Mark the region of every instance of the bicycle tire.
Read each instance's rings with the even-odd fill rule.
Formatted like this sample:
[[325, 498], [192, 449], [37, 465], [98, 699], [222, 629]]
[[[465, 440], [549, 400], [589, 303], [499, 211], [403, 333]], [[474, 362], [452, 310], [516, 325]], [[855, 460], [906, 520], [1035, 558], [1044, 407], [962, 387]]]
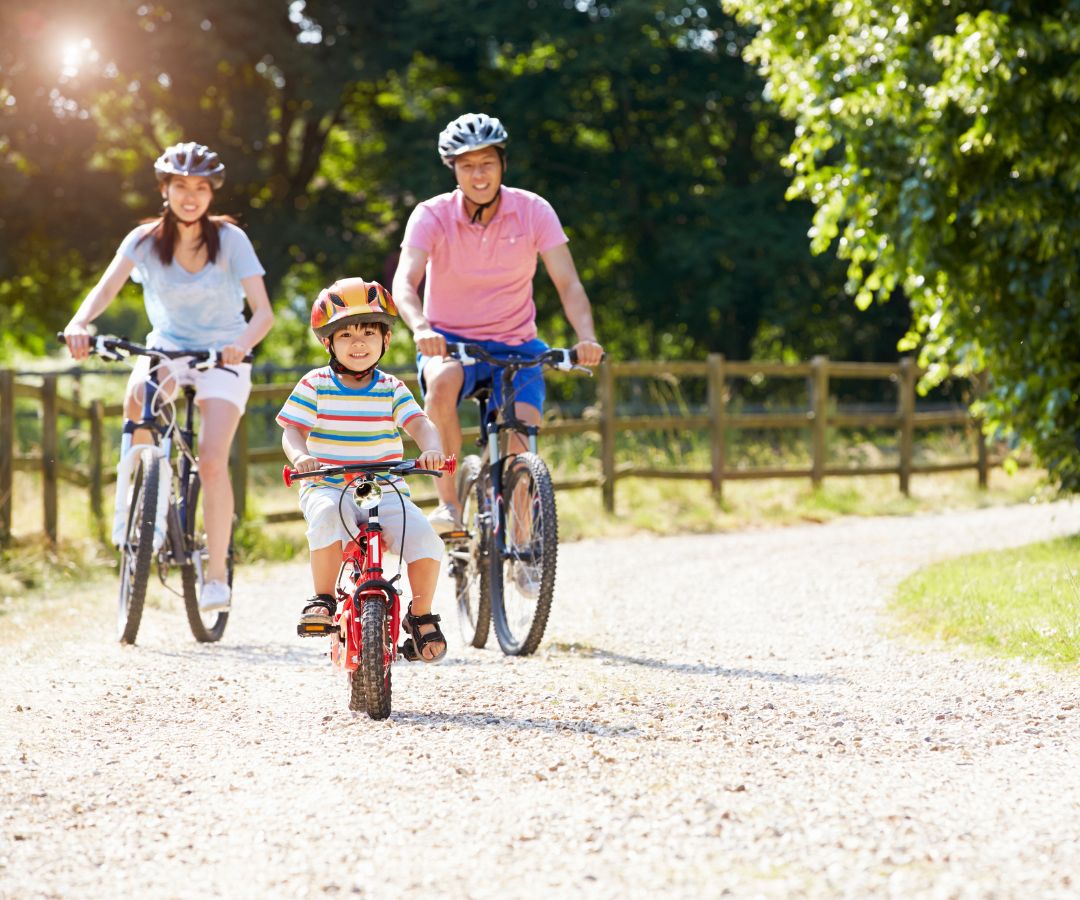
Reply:
[[159, 460], [152, 447], [139, 452], [132, 477], [132, 490], [129, 502], [124, 544], [121, 548], [120, 567], [120, 591], [118, 602], [117, 637], [122, 644], [134, 644], [141, 621], [153, 555], [153, 542], [160, 477]]
[[390, 624], [386, 604], [380, 600], [370, 599], [361, 604], [361, 641], [360, 664], [352, 679], [351, 694], [355, 697], [357, 672], [362, 686], [366, 710], [370, 718], [377, 720], [386, 719], [391, 713], [391, 672], [392, 650], [390, 635]]
[[490, 517], [485, 514], [490, 505], [490, 475], [477, 455], [469, 455], [463, 459], [458, 473], [457, 494], [463, 524], [469, 535], [467, 542], [449, 547], [450, 566], [455, 586], [460, 632], [465, 643], [476, 648], [484, 648], [489, 635], [491, 619], [490, 575], [486, 562]]
[[[515, 656], [533, 654], [538, 647], [545, 631], [553, 598], [557, 560], [558, 531], [554, 487], [550, 472], [542, 459], [534, 453], [518, 454], [509, 466], [504, 487], [503, 533], [504, 549], [491, 555], [492, 612], [497, 639], [504, 653]], [[527, 503], [522, 507], [518, 506], [521, 490], [527, 491]], [[528, 519], [519, 524], [518, 515]], [[522, 528], [527, 529], [527, 536], [522, 534]]]
[[[188, 485], [186, 503], [187, 516], [182, 542], [187, 561], [181, 563], [181, 578], [185, 609], [190, 630], [197, 641], [203, 643], [219, 641], [223, 635], [229, 616], [228, 610], [204, 615], [200, 612], [198, 602], [202, 587], [207, 555], [205, 532], [197, 527], [197, 512], [201, 491], [201, 481], [197, 471], [191, 474]], [[231, 590], [233, 579], [233, 557], [232, 534], [230, 538], [227, 560], [227, 579]]]

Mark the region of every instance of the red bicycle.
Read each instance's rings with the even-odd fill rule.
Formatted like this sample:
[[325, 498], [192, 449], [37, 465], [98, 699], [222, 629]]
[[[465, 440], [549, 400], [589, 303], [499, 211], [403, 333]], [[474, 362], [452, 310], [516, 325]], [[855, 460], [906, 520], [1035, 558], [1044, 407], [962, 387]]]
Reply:
[[[379, 505], [384, 494], [382, 482], [398, 493], [392, 477], [423, 474], [441, 477], [443, 472], [418, 468], [414, 459], [394, 462], [365, 462], [325, 468], [302, 473], [288, 467], [283, 470], [285, 485], [290, 486], [293, 480], [331, 475], [355, 475], [340, 492], [339, 514], [351, 538], [344, 550], [336, 587], [337, 609], [329, 631], [316, 624], [309, 633], [327, 633], [330, 637], [330, 657], [333, 665], [349, 677], [349, 709], [355, 712], [365, 710], [372, 719], [386, 719], [391, 713], [391, 669], [400, 652], [398, 645], [401, 627], [400, 590], [396, 585], [401, 576], [400, 570], [390, 579], [384, 578], [382, 532], [379, 520]], [[360, 514], [347, 517], [343, 508], [348, 495]], [[457, 461], [451, 456], [442, 469], [452, 476]], [[357, 532], [352, 534], [352, 521], [357, 521]]]

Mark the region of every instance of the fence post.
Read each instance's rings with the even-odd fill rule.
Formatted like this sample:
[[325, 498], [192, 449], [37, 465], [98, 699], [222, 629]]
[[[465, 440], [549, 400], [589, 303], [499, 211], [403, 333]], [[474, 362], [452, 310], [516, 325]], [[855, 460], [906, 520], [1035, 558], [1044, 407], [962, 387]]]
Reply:
[[0, 544], [7, 544], [11, 539], [13, 472], [15, 421], [14, 394], [14, 373], [11, 369], [0, 370]]
[[828, 357], [821, 355], [813, 357], [811, 361], [812, 372], [811, 391], [812, 431], [811, 445], [812, 453], [812, 483], [814, 487], [820, 486], [824, 479], [827, 451], [827, 425], [829, 390]]
[[56, 543], [58, 535], [58, 485], [57, 481], [58, 467], [57, 386], [57, 376], [53, 374], [45, 374], [42, 388], [42, 455], [41, 466], [43, 485], [44, 513], [44, 524], [46, 536], [50, 542]]
[[[974, 422], [976, 434], [977, 468], [978, 485], [979, 489], [986, 489], [988, 485], [989, 456], [987, 439], [984, 429], [985, 421], [981, 418], [976, 418]], [[976, 394], [980, 397], [986, 394], [988, 378], [984, 370], [976, 375], [973, 382]]]
[[899, 411], [901, 418], [899, 456], [899, 486], [901, 493], [910, 496], [910, 480], [913, 458], [913, 446], [915, 402], [915, 387], [917, 372], [912, 357], [905, 357], [900, 360], [899, 400]]
[[103, 534], [103, 435], [104, 405], [101, 400], [93, 400], [89, 408], [89, 421], [90, 433], [89, 494], [91, 513], [99, 534]]
[[599, 384], [601, 403], [601, 450], [602, 472], [602, 498], [605, 511], [613, 514], [615, 507], [615, 483], [616, 479], [615, 458], [615, 439], [616, 429], [614, 376], [612, 364], [606, 360], [599, 366]]
[[235, 504], [234, 515], [238, 521], [243, 521], [246, 517], [246, 500], [248, 476], [249, 437], [248, 422], [248, 416], [244, 412], [239, 421], [233, 445], [233, 455], [231, 471], [232, 484]]
[[724, 473], [726, 462], [727, 396], [726, 388], [725, 357], [721, 354], [709, 354], [707, 358], [708, 370], [708, 398], [711, 438], [711, 485], [714, 500], [719, 503], [722, 499]]

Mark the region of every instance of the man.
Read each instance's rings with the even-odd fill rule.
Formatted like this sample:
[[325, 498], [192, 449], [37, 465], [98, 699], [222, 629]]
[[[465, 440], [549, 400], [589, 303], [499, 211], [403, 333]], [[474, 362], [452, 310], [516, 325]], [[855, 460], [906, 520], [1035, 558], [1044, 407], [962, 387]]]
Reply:
[[[578, 275], [560, 221], [548, 202], [532, 192], [505, 186], [507, 133], [498, 119], [471, 112], [452, 121], [439, 136], [438, 149], [443, 162], [453, 170], [458, 189], [418, 204], [409, 219], [402, 242], [402, 253], [393, 282], [393, 294], [403, 320], [411, 328], [418, 353], [418, 368], [428, 416], [438, 429], [445, 454], [460, 454], [462, 438], [457, 406], [488, 373], [482, 363], [467, 368], [446, 356], [446, 340], [479, 343], [494, 355], [536, 355], [548, 347], [537, 338], [532, 283], [539, 254], [556, 289], [566, 315], [577, 336], [577, 362], [591, 367], [600, 363], [604, 351], [596, 339], [590, 303]], [[543, 378], [536, 369], [515, 376], [516, 415], [528, 424], [540, 425], [544, 396]], [[461, 528], [452, 479], [436, 479], [440, 506], [428, 517], [439, 533]], [[425, 278], [425, 295], [422, 303], [418, 289]], [[517, 437], [516, 452], [525, 450], [524, 442]]]

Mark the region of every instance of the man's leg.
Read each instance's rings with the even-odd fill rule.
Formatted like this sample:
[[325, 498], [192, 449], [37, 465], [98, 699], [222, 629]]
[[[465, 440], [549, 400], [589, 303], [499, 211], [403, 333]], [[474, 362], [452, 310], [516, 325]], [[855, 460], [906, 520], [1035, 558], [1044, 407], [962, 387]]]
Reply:
[[[461, 427], [458, 415], [458, 398], [464, 382], [463, 367], [457, 361], [432, 357], [425, 365], [423, 372], [425, 391], [425, 411], [439, 432], [444, 455], [460, 456], [462, 441]], [[440, 503], [456, 505], [457, 501], [454, 478], [444, 477], [435, 479], [436, 490]]]

